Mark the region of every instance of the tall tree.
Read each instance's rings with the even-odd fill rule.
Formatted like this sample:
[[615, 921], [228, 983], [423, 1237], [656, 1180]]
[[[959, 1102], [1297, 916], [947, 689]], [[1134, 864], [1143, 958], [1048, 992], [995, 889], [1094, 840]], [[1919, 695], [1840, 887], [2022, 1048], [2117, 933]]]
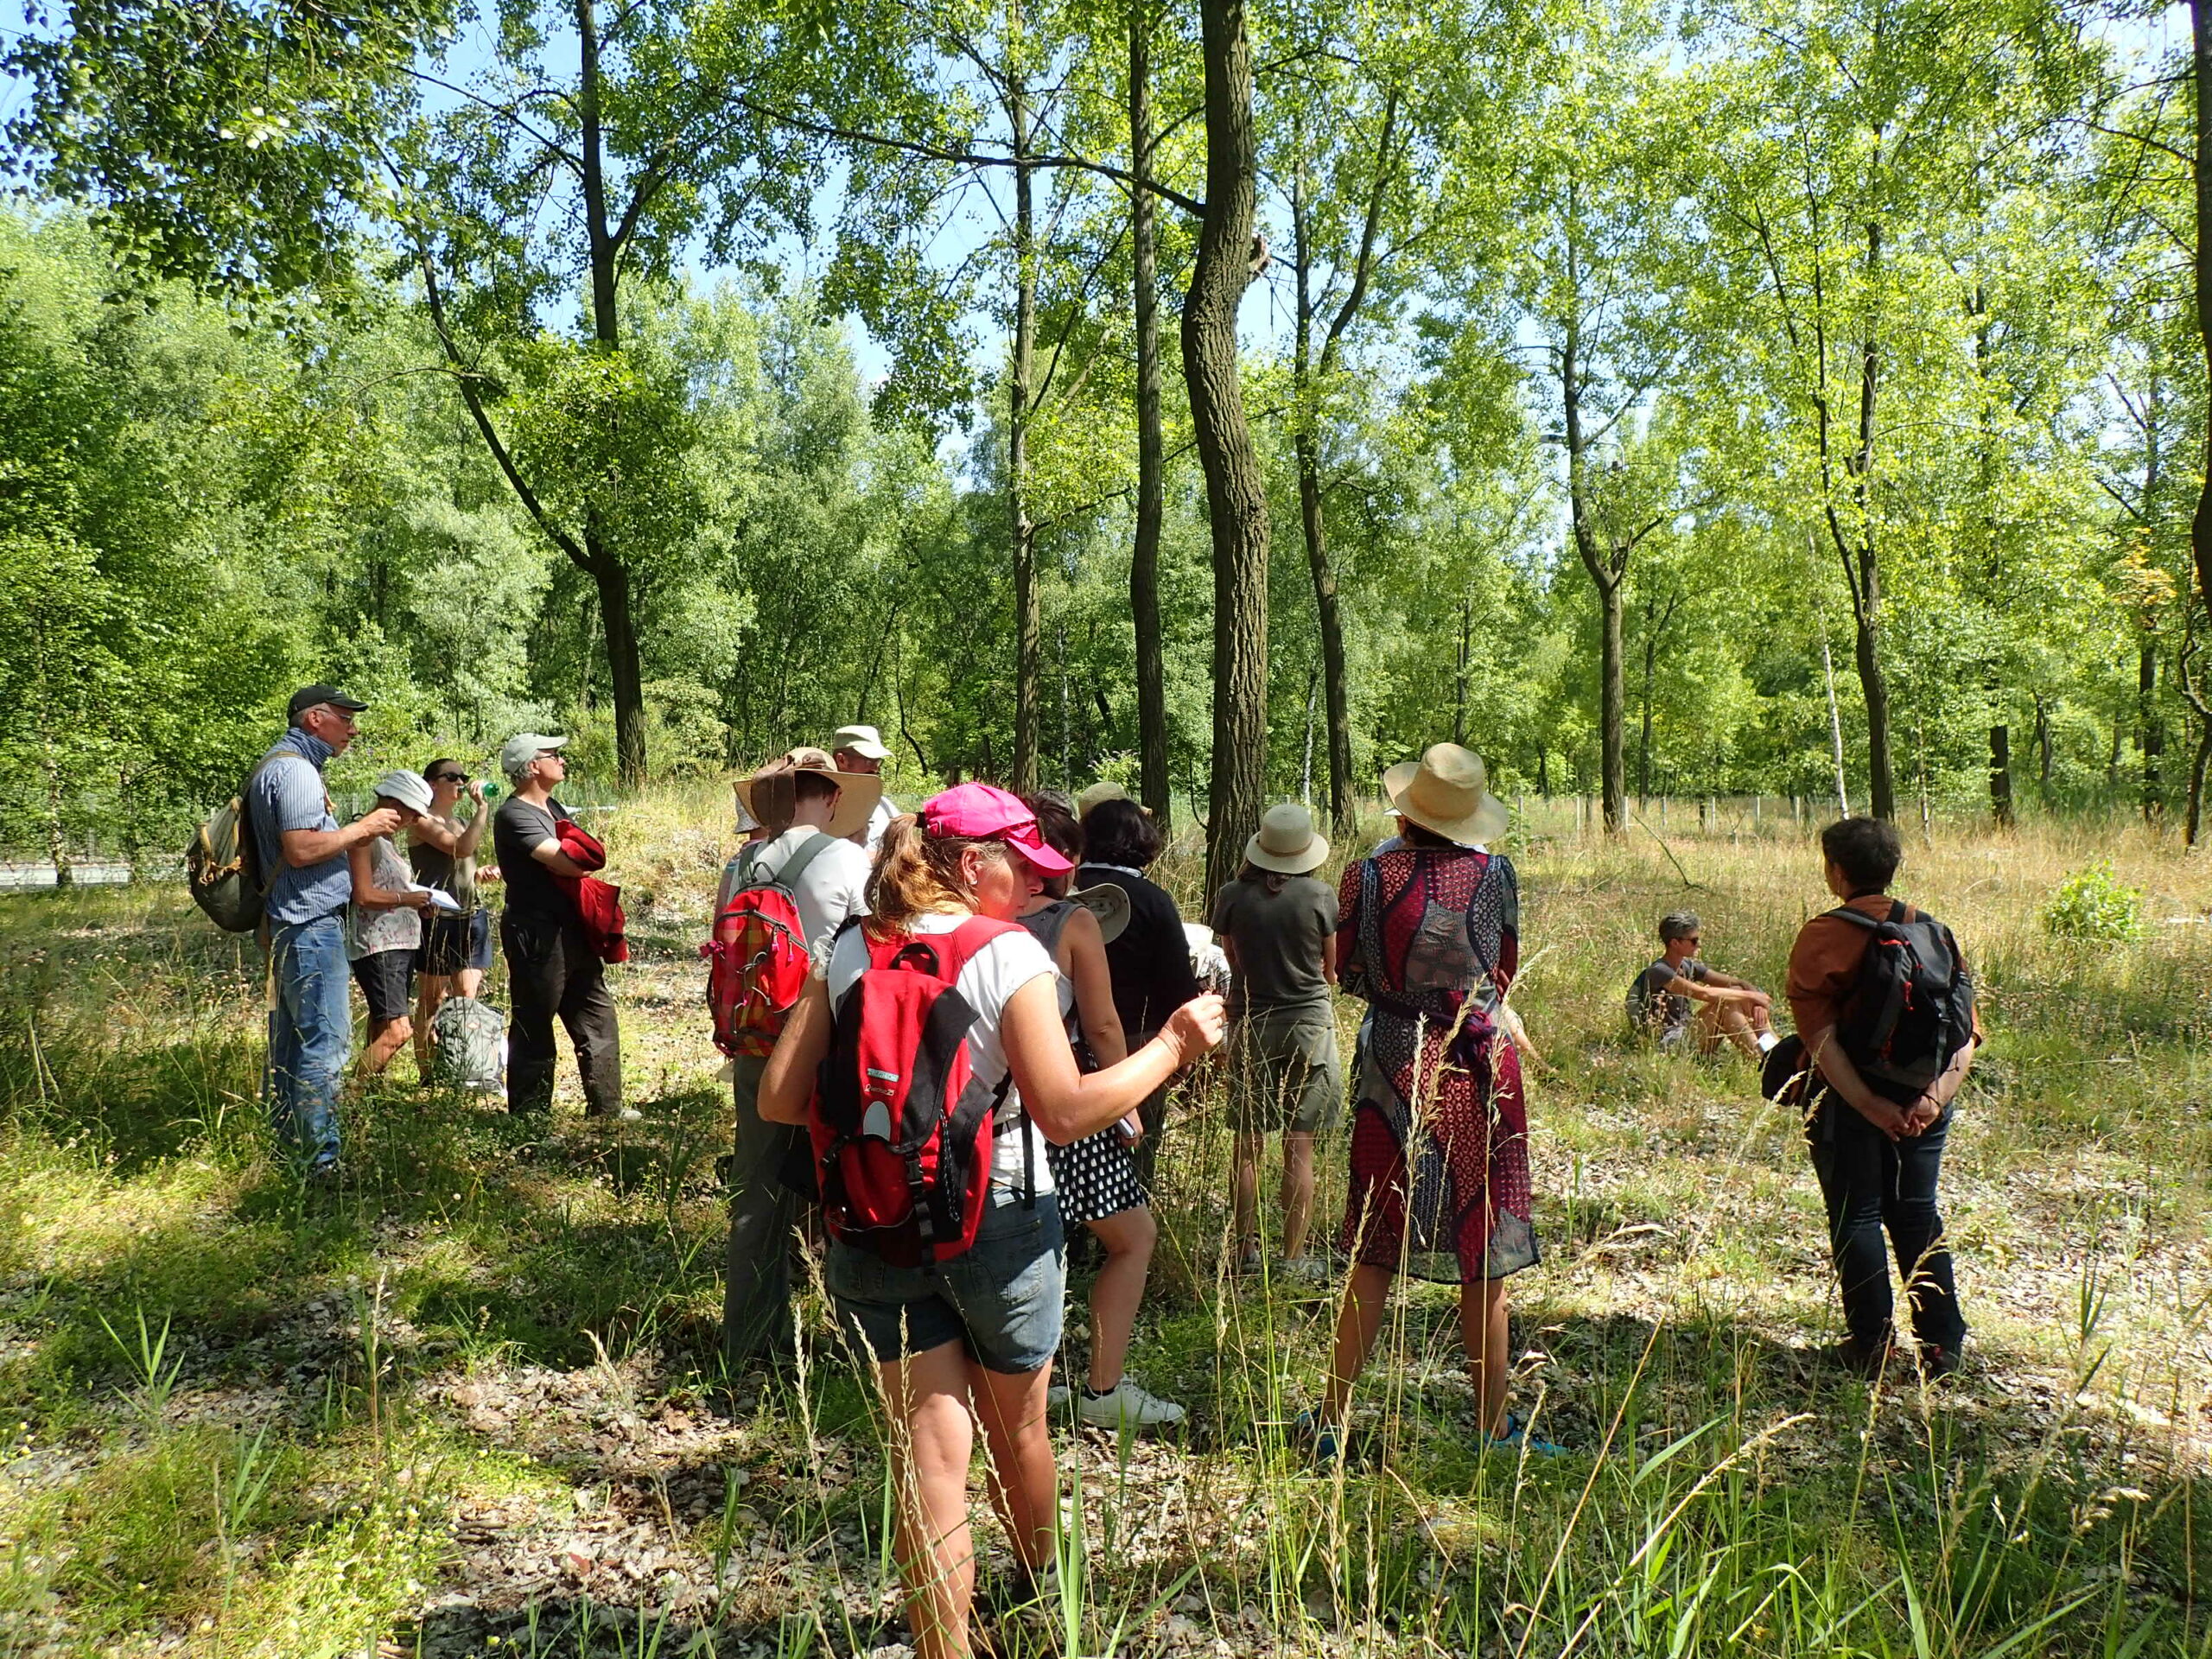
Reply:
[[1130, 219], [1135, 367], [1135, 403], [1137, 437], [1137, 473], [1129, 586], [1134, 633], [1140, 766], [1140, 798], [1165, 831], [1172, 822], [1165, 660], [1161, 629], [1159, 569], [1160, 537], [1165, 511], [1165, 445], [1162, 423], [1159, 325], [1156, 204], [1150, 188], [1154, 137], [1151, 104], [1153, 19], [1151, 0], [1133, 0], [1128, 22], [1128, 115], [1130, 150]]
[[1207, 868], [1209, 893], [1235, 877], [1244, 838], [1263, 807], [1268, 734], [1269, 522], [1264, 475], [1243, 401], [1238, 361], [1237, 312], [1262, 249], [1255, 236], [1257, 146], [1254, 119], [1252, 70], [1243, 0], [1199, 0], [1206, 126], [1205, 202], [1198, 246], [1181, 320], [1181, 343], [1196, 441], [1206, 485], [1214, 568], [1214, 672]]

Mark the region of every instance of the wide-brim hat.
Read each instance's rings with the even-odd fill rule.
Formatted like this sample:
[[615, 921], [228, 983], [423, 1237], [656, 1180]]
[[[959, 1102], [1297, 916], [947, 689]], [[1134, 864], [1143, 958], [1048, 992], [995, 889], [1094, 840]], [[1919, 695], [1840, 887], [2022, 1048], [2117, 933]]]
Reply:
[[1109, 944], [1120, 937], [1128, 926], [1132, 915], [1132, 903], [1127, 889], [1112, 883], [1103, 883], [1071, 893], [1068, 898], [1091, 912], [1096, 918], [1103, 941]]
[[1485, 764], [1478, 755], [1458, 745], [1446, 742], [1431, 746], [1418, 762], [1401, 762], [1385, 770], [1382, 785], [1395, 813], [1458, 844], [1486, 842], [1503, 835], [1510, 822], [1505, 808], [1487, 789]]
[[887, 758], [892, 751], [881, 741], [880, 730], [873, 725], [855, 724], [841, 728], [833, 734], [830, 745], [831, 752], [850, 752], [879, 762]]
[[432, 788], [418, 772], [403, 769], [387, 772], [378, 778], [372, 786], [372, 793], [377, 798], [391, 801], [419, 814], [427, 814], [433, 809]]
[[1299, 803], [1281, 803], [1266, 810], [1258, 831], [1247, 840], [1244, 860], [1259, 869], [1296, 876], [1308, 874], [1326, 861], [1331, 849], [1330, 842], [1315, 831], [1308, 810]]
[[883, 793], [883, 780], [876, 774], [838, 772], [830, 754], [817, 747], [802, 747], [791, 750], [733, 784], [738, 802], [754, 821], [779, 835], [793, 823], [796, 804], [795, 781], [800, 772], [823, 774], [840, 791], [825, 832], [836, 838], [848, 838], [864, 828]]

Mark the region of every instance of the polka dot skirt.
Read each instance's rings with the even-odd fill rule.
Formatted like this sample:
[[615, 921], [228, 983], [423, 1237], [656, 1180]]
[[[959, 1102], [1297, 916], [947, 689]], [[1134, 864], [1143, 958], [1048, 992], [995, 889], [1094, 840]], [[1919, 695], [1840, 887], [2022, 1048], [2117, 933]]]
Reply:
[[1129, 1149], [1123, 1144], [1116, 1125], [1065, 1147], [1048, 1146], [1047, 1153], [1065, 1226], [1071, 1229], [1145, 1205], [1147, 1198], [1137, 1177]]

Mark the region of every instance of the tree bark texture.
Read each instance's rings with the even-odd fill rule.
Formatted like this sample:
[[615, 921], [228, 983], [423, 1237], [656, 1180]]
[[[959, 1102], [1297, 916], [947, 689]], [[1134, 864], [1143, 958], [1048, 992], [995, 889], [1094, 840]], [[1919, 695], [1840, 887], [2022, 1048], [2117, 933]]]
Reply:
[[2162, 813], [2164, 804], [2163, 763], [2165, 732], [2157, 709], [2158, 659], [2155, 636], [2147, 630], [2139, 649], [2138, 740], [2141, 762], [2140, 808], [2146, 821], [2154, 820]]
[[1137, 492], [1130, 578], [1139, 734], [1140, 798], [1164, 833], [1170, 828], [1172, 797], [1158, 568], [1164, 508], [1164, 447], [1158, 326], [1155, 204], [1147, 186], [1151, 160], [1148, 0], [1138, 0], [1130, 11], [1129, 118], [1132, 139], [1132, 235], [1136, 348]]
[[1989, 785], [1993, 819], [1999, 829], [2011, 829], [2015, 822], [2014, 798], [2008, 724], [1999, 722], [1989, 728]]
[[1269, 524], [1263, 474], [1242, 401], [1237, 358], [1237, 310], [1248, 280], [1256, 200], [1256, 155], [1249, 52], [1243, 0], [1200, 0], [1207, 143], [1205, 213], [1181, 323], [1181, 341], [1196, 442], [1206, 482], [1215, 580], [1213, 710], [1207, 868], [1209, 893], [1234, 878], [1243, 845], [1262, 810], [1268, 734]]
[[1015, 324], [1010, 377], [1007, 500], [1012, 550], [1016, 643], [1016, 694], [1011, 788], [1027, 796], [1037, 789], [1042, 651], [1041, 601], [1037, 579], [1034, 526], [1028, 512], [1028, 446], [1037, 304], [1033, 171], [1027, 161], [1030, 147], [1030, 117], [1022, 72], [1017, 64], [1007, 76], [1007, 108], [1014, 161], [1015, 205], [1013, 231], [1016, 272]]

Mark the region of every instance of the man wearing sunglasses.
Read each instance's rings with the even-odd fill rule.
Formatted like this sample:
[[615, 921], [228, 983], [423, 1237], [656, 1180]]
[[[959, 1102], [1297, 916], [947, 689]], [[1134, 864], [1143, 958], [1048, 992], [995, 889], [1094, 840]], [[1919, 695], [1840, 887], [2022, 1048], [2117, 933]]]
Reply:
[[1726, 1039], [1756, 1063], [1776, 1042], [1769, 1026], [1770, 995], [1746, 981], [1713, 969], [1695, 955], [1701, 941], [1701, 922], [1694, 912], [1668, 913], [1658, 925], [1663, 952], [1632, 981], [1627, 1001], [1630, 1025], [1669, 1051], [1692, 1044], [1700, 1056], [1710, 1056]]
[[316, 1181], [335, 1177], [340, 1147], [336, 1100], [351, 1055], [352, 1031], [346, 922], [353, 890], [348, 851], [400, 827], [403, 814], [381, 805], [350, 824], [340, 826], [323, 785], [323, 766], [349, 747], [356, 733], [356, 715], [368, 706], [328, 683], [301, 688], [288, 705], [289, 728], [257, 766], [245, 791], [246, 810], [264, 870], [274, 871], [264, 907], [270, 957], [269, 1055], [263, 1096], [279, 1137]]

